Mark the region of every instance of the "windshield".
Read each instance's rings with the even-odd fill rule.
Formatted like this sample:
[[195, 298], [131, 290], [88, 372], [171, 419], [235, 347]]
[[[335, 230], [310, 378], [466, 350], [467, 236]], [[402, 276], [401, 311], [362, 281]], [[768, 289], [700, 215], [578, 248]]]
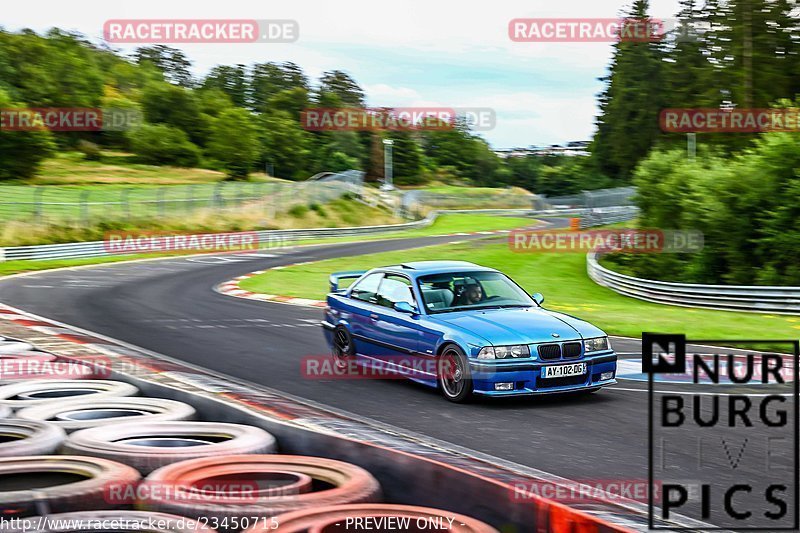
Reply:
[[495, 308], [502, 307], [530, 307], [536, 305], [529, 295], [506, 276], [498, 272], [480, 272], [463, 272], [436, 274], [420, 277], [418, 283], [425, 307], [429, 313], [437, 313], [469, 309]]

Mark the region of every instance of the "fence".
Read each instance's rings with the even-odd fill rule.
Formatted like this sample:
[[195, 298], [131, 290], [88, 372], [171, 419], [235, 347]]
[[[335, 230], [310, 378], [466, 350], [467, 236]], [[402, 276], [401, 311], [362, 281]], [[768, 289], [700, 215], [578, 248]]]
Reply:
[[633, 200], [636, 193], [636, 187], [620, 187], [618, 188], [602, 189], [590, 191], [583, 191], [578, 194], [564, 196], [552, 197], [541, 196], [540, 201], [553, 207], [570, 207], [601, 208], [619, 206], [634, 206]]
[[352, 170], [328, 175], [317, 180], [301, 182], [222, 182], [206, 184], [161, 186], [124, 186], [108, 184], [96, 188], [47, 186], [0, 186], [0, 223], [15, 221], [30, 223], [62, 223], [87, 226], [100, 221], [191, 216], [200, 213], [212, 213], [236, 210], [246, 207], [262, 211], [271, 217], [296, 205], [328, 202], [347, 193], [360, 194], [364, 172]]
[[404, 194], [401, 200], [402, 208], [407, 212], [414, 212], [423, 207], [437, 209], [465, 209], [498, 208], [534, 209], [536, 196], [529, 194], [521, 194], [517, 192], [509, 191], [498, 192], [494, 191], [483, 191], [477, 188], [475, 193], [453, 195], [455, 194], [436, 193], [420, 190], [410, 191]]
[[734, 311], [765, 312], [780, 314], [800, 314], [800, 287], [750, 286], [735, 286], [677, 283], [643, 279], [615, 272], [599, 264], [597, 254], [590, 254], [587, 259], [587, 273], [597, 283], [623, 295], [647, 301], [672, 305]]
[[[554, 210], [536, 211], [528, 209], [509, 209], [495, 208], [493, 209], [432, 211], [425, 217], [419, 220], [397, 224], [335, 228], [319, 228], [276, 230], [263, 230], [254, 232], [257, 236], [259, 245], [265, 248], [284, 246], [292, 242], [312, 239], [361, 235], [378, 234], [423, 228], [432, 224], [441, 213], [475, 213], [503, 215], [556, 216], [567, 214], [586, 216], [592, 216], [590, 212], [584, 209], [573, 209], [566, 212]], [[107, 250], [105, 241], [92, 241], [70, 243], [0, 248], [0, 261], [63, 259], [106, 256], [114, 254]], [[603, 214], [608, 217], [620, 217], [631, 211], [627, 207], [617, 210], [611, 209]], [[596, 225], [609, 223], [596, 216], [586, 224]]]

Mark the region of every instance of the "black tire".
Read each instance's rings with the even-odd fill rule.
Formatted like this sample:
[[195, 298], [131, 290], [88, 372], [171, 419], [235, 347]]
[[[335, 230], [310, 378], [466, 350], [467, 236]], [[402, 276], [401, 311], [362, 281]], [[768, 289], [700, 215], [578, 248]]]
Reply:
[[21, 409], [16, 416], [25, 419], [49, 421], [61, 427], [68, 432], [94, 427], [133, 422], [140, 423], [160, 421], [192, 420], [197, 412], [187, 403], [164, 399], [131, 397], [129, 398], [113, 398], [77, 400], [53, 404], [49, 403]]
[[26, 516], [54, 512], [67, 512], [81, 509], [88, 510], [112, 509], [126, 506], [123, 499], [135, 494], [135, 488], [141, 476], [132, 467], [104, 459], [74, 456], [26, 456], [0, 459], [0, 476], [10, 480], [0, 488], [0, 509], [14, 516]]
[[452, 402], [459, 403], [467, 402], [472, 396], [473, 390], [473, 384], [468, 362], [466, 356], [461, 348], [454, 344], [449, 344], [443, 348], [438, 360], [438, 376], [437, 376], [439, 388], [443, 396], [448, 400]]
[[139, 391], [135, 386], [124, 382], [107, 380], [33, 380], [0, 386], [0, 406], [6, 406], [17, 409], [50, 403], [62, 403], [66, 401], [82, 400], [91, 398], [92, 401], [114, 397], [125, 397], [136, 396]]
[[76, 531], [104, 532], [108, 530], [107, 524], [121, 524], [121, 528], [115, 531], [151, 533], [215, 533], [215, 530], [199, 522], [183, 517], [171, 514], [140, 511], [81, 511], [66, 513], [51, 514], [44, 517], [32, 517], [28, 520], [28, 524], [32, 524], [36, 527], [0, 528], [2, 533], [72, 533]]
[[135, 468], [144, 475], [169, 464], [194, 458], [239, 454], [267, 454], [276, 452], [276, 440], [271, 434], [257, 427], [245, 425], [209, 422], [133, 422], [86, 429], [72, 433], [64, 444], [63, 453], [100, 457], [123, 463]]
[[333, 330], [332, 351], [332, 356], [335, 367], [338, 369], [346, 368], [355, 357], [355, 348], [352, 336], [349, 331], [345, 326], [339, 325]]
[[34, 455], [45, 455], [54, 453], [62, 443], [66, 436], [64, 431], [55, 425], [40, 421], [16, 419], [0, 420], [0, 434], [6, 437], [0, 444], [0, 457], [10, 457]]

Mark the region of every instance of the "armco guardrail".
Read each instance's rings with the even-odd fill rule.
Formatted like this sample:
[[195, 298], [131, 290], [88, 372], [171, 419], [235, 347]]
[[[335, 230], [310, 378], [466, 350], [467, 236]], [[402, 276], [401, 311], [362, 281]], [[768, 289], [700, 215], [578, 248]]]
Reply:
[[[392, 225], [334, 228], [320, 228], [256, 231], [258, 242], [268, 248], [281, 245], [286, 242], [319, 238], [337, 237], [398, 231], [425, 227], [435, 221], [435, 214], [418, 221]], [[105, 241], [84, 242], [42, 245], [11, 247], [0, 249], [0, 261], [62, 259], [97, 257], [109, 255], [116, 255], [107, 250]]]
[[800, 314], [800, 287], [750, 286], [734, 286], [678, 283], [644, 279], [615, 272], [599, 264], [599, 254], [593, 253], [587, 257], [587, 273], [597, 283], [623, 295], [647, 301], [672, 305], [734, 311], [765, 312], [784, 314]]
[[[620, 218], [626, 220], [636, 215], [630, 208], [625, 207], [617, 209], [594, 210], [580, 209], [559, 209], [536, 211], [525, 209], [488, 209], [466, 210], [448, 210], [432, 211], [423, 219], [405, 223], [386, 225], [327, 228], [319, 228], [255, 231], [258, 241], [266, 248], [280, 246], [288, 242], [325, 238], [386, 233], [427, 227], [432, 224], [440, 214], [457, 213], [512, 214], [543, 216], [567, 216], [578, 215], [586, 217], [587, 224], [594, 225], [616, 222]], [[0, 261], [65, 259], [98, 257], [121, 254], [112, 253], [107, 250], [105, 240], [84, 242], [68, 243], [0, 248]]]

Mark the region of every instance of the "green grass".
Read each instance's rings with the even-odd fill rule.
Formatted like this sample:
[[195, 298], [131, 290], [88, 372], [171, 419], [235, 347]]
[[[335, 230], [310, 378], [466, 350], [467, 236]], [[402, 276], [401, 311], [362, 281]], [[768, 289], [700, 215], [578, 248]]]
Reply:
[[[530, 219], [514, 217], [505, 217], [480, 215], [454, 214], [439, 217], [433, 225], [425, 229], [402, 231], [396, 233], [298, 241], [298, 245], [376, 240], [391, 238], [404, 238], [445, 234], [453, 232], [504, 229], [530, 225], [535, 222]], [[122, 256], [56, 260], [30, 261], [14, 261], [0, 262], [0, 276], [24, 272], [45, 270], [55, 268], [107, 263], [138, 259], [180, 255], [185, 255], [180, 253], [170, 254], [145, 254]], [[355, 224], [360, 220], [352, 220], [352, 217], [374, 216], [370, 208], [361, 204], [349, 205], [343, 199], [329, 203], [325, 211], [328, 222], [332, 218], [340, 224]], [[313, 220], [319, 221], [318, 211], [312, 210], [316, 214]]]
[[[225, 174], [215, 170], [199, 168], [188, 168], [148, 165], [137, 163], [135, 155], [131, 153], [103, 151], [99, 161], [87, 161], [80, 152], [60, 152], [44, 162], [36, 177], [23, 183], [29, 185], [91, 185], [95, 184], [110, 185], [114, 184], [119, 185], [182, 185], [206, 183], [214, 183], [225, 179]], [[265, 180], [264, 173], [252, 174], [252, 179]]]
[[327, 277], [333, 271], [367, 269], [378, 266], [418, 260], [445, 259], [470, 261], [498, 269], [508, 274], [530, 292], [541, 292], [546, 296], [545, 307], [577, 316], [590, 321], [610, 334], [637, 337], [644, 331], [685, 333], [689, 338], [701, 339], [726, 338], [731, 339], [800, 338], [800, 317], [750, 313], [740, 313], [687, 308], [650, 303], [622, 296], [591, 281], [586, 274], [586, 260], [584, 254], [513, 253], [506, 245], [488, 244], [474, 241], [455, 245], [435, 246], [411, 250], [335, 259], [270, 271], [243, 281], [241, 287], [250, 291], [317, 299], [323, 299], [327, 291]]
[[[486, 187], [475, 187], [454, 185], [438, 184], [432, 184], [432, 185], [420, 187], [418, 189], [428, 193], [437, 194], [475, 196], [479, 196], [501, 194], [507, 194], [510, 192], [527, 193], [523, 189], [517, 188], [510, 189], [506, 188]], [[417, 189], [416, 187], [411, 189]]]
[[[440, 216], [429, 226], [425, 228], [399, 231], [395, 232], [361, 236], [357, 238], [351, 237], [316, 239], [302, 242], [304, 244], [319, 243], [323, 242], [328, 243], [394, 239], [444, 235], [454, 233], [463, 233], [479, 231], [489, 231], [506, 230], [537, 225], [536, 220], [530, 218], [475, 214], [446, 214]], [[458, 240], [458, 236], [454, 236], [454, 240]]]

